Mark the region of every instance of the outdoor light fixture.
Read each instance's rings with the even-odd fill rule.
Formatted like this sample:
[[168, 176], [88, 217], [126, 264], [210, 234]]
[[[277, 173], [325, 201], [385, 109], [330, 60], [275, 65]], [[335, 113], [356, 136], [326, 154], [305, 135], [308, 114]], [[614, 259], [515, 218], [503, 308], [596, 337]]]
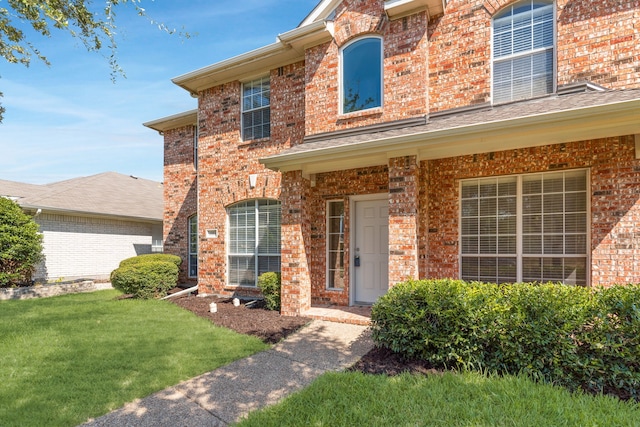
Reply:
[[257, 181], [258, 174], [250, 174], [249, 177], [249, 185], [251, 189], [255, 188]]

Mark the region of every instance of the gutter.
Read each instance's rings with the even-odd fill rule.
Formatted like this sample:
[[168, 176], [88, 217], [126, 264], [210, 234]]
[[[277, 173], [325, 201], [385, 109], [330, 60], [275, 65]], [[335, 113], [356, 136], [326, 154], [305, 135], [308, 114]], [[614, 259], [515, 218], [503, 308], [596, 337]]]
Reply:
[[[395, 150], [405, 150], [410, 149], [427, 151], [430, 145], [467, 138], [474, 135], [478, 139], [486, 139], [491, 132], [501, 134], [509, 133], [515, 129], [521, 132], [529, 128], [545, 125], [556, 125], [580, 119], [601, 119], [604, 114], [614, 114], [627, 115], [632, 114], [634, 109], [640, 110], [640, 99], [634, 99], [602, 105], [523, 116], [504, 120], [497, 120], [436, 130], [429, 130], [396, 136], [384, 137], [332, 147], [313, 149], [303, 152], [270, 156], [260, 159], [260, 163], [273, 170], [292, 170], [299, 169], [304, 164], [308, 164], [320, 161], [330, 161], [350, 157], [363, 155], [362, 150], [367, 150], [365, 154], [385, 153]], [[640, 122], [636, 121], [640, 128]]]

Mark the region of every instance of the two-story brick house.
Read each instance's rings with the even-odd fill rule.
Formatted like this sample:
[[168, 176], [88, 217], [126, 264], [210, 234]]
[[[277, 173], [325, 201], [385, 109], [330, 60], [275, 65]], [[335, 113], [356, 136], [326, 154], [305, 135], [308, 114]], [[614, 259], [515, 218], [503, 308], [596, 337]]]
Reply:
[[282, 271], [282, 313], [302, 314], [314, 303], [356, 304], [373, 302], [392, 285], [408, 278], [460, 278], [495, 282], [556, 281], [587, 286], [640, 282], [640, 3], [636, 0], [386, 0], [322, 0], [298, 27], [278, 36], [276, 43], [173, 79], [198, 99], [198, 109], [144, 124], [165, 134], [165, 250], [185, 258], [184, 280], [195, 279], [203, 292], [223, 294], [255, 294], [257, 276], [264, 271]]

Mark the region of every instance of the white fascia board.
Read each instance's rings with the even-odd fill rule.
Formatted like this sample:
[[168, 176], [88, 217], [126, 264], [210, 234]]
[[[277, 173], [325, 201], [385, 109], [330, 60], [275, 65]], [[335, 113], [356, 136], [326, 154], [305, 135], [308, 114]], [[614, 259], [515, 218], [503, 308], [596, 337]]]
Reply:
[[404, 17], [423, 10], [427, 10], [429, 18], [444, 12], [443, 0], [386, 0], [384, 7], [385, 11], [391, 20]]
[[384, 159], [408, 155], [415, 155], [421, 160], [443, 158], [530, 147], [640, 133], [640, 100], [629, 101], [548, 113], [470, 125], [385, 138], [287, 155], [266, 157], [260, 160], [267, 168], [284, 172], [294, 170], [301, 170], [305, 173], [317, 173], [385, 164]]
[[185, 112], [143, 123], [144, 126], [157, 131], [161, 133], [171, 129], [197, 124], [197, 109], [193, 109]]
[[322, 0], [314, 9], [302, 22], [298, 27], [303, 27], [312, 23], [320, 20], [324, 20], [328, 18], [341, 1], [342, 0]]
[[278, 36], [275, 43], [251, 51], [174, 78], [171, 81], [194, 95], [205, 89], [232, 81], [247, 79], [275, 68], [293, 63], [305, 59], [305, 48], [331, 40], [333, 33], [333, 27], [330, 22], [320, 21], [315, 23], [286, 32]]

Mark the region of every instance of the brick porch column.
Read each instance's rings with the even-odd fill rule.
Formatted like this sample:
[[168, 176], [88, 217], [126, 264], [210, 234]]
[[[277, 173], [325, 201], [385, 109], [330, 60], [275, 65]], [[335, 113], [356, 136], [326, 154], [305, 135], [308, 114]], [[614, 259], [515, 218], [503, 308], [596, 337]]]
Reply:
[[281, 315], [298, 316], [306, 312], [311, 307], [311, 282], [307, 257], [310, 240], [310, 221], [306, 202], [310, 191], [310, 182], [302, 176], [302, 171], [283, 172], [282, 179], [281, 206], [282, 210], [281, 219], [282, 223], [281, 238]]
[[418, 211], [419, 189], [419, 167], [416, 156], [408, 156], [389, 159], [389, 283], [390, 287], [409, 278], [418, 279], [419, 275], [418, 254]]

